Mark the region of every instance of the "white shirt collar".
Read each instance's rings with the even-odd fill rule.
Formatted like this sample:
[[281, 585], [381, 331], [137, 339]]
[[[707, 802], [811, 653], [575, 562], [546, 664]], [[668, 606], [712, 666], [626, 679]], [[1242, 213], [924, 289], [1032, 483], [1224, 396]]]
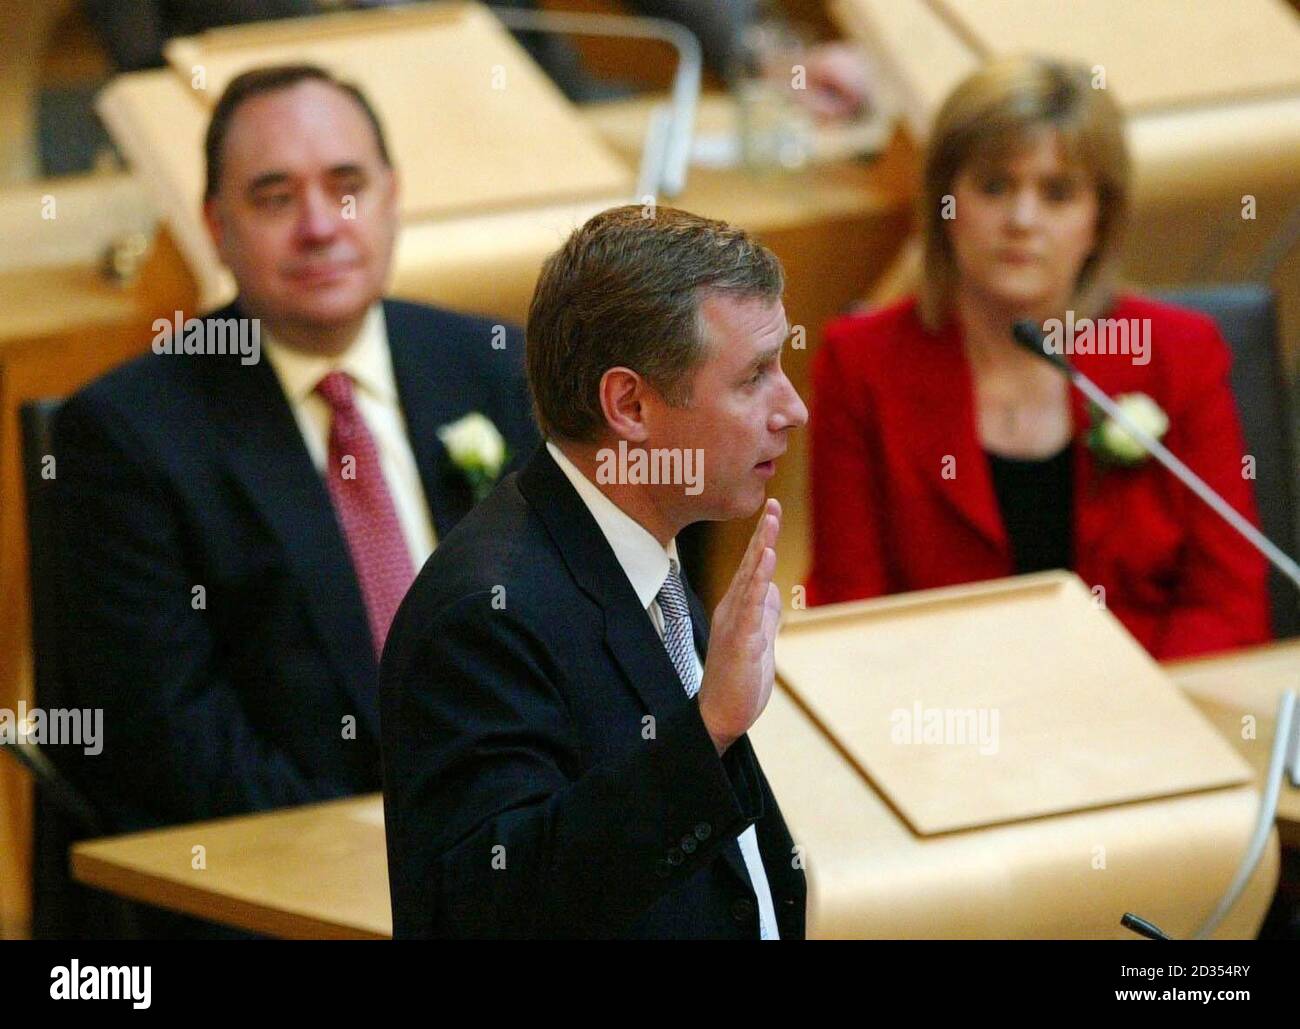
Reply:
[[580, 471], [554, 443], [548, 440], [545, 446], [588, 508], [614, 552], [643, 608], [648, 608], [656, 598], [669, 572], [670, 562], [680, 567], [675, 539], [671, 540], [667, 548], [661, 546], [651, 533], [620, 508]]
[[290, 404], [298, 404], [313, 392], [320, 380], [329, 372], [338, 369], [347, 372], [358, 388], [386, 403], [396, 403], [397, 391], [381, 302], [376, 301], [367, 312], [356, 339], [342, 354], [328, 357], [306, 353], [286, 346], [268, 333], [263, 332], [263, 347]]

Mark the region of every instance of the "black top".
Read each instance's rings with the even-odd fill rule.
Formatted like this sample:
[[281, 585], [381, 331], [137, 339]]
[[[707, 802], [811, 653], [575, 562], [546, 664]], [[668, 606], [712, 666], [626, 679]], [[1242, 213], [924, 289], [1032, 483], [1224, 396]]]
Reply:
[[1015, 573], [1020, 574], [1051, 569], [1069, 569], [1073, 563], [1073, 470], [1072, 447], [1068, 445], [1057, 454], [1043, 460], [1023, 460], [987, 453], [997, 500], [1011, 544]]

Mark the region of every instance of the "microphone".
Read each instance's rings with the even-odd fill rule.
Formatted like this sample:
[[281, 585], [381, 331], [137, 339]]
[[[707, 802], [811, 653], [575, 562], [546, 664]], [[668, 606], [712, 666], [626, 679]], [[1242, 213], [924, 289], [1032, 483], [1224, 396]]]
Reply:
[[1066, 374], [1072, 384], [1135, 439], [1167, 469], [1243, 537], [1300, 591], [1300, 566], [1237, 511], [1198, 475], [1161, 443], [1133, 422], [1100, 387], [1066, 360], [1064, 356], [1047, 348], [1041, 328], [1031, 318], [1015, 321], [1012, 327], [1013, 338], [1021, 346], [1050, 363]]
[[1156, 940], [1167, 940], [1171, 939], [1159, 927], [1145, 919], [1131, 913], [1127, 912], [1121, 917], [1121, 925], [1149, 939]]

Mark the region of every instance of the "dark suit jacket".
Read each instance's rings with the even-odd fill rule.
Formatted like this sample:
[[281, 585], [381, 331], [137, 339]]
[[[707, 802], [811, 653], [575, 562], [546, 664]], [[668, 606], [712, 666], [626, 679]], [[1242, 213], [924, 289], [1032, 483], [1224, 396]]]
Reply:
[[[77, 759], [73, 775], [95, 799], [111, 828], [122, 831], [315, 801], [380, 788], [377, 664], [356, 577], [323, 480], [312, 463], [297, 424], [268, 360], [245, 366], [236, 357], [150, 354], [115, 370], [66, 402], [56, 422], [56, 496], [61, 535], [59, 674], [68, 705], [104, 708], [104, 753]], [[472, 493], [435, 434], [439, 427], [477, 409], [493, 419], [516, 456], [527, 456], [536, 440], [522, 376], [522, 337], [511, 329], [504, 349], [492, 350], [492, 322], [408, 303], [383, 302], [397, 391], [434, 525], [441, 539], [472, 506]], [[239, 317], [236, 304], [210, 317]]]
[[[511, 476], [446, 539], [417, 579], [398, 613], [385, 650], [381, 678], [385, 806], [395, 936], [400, 937], [759, 937], [758, 908], [735, 837], [754, 822], [783, 939], [804, 936], [806, 886], [791, 838], [747, 738], [742, 738], [719, 759], [693, 700], [688, 699], [659, 636], [592, 515], [543, 446], [520, 474]], [[691, 593], [697, 649], [707, 649], [707, 615]]]

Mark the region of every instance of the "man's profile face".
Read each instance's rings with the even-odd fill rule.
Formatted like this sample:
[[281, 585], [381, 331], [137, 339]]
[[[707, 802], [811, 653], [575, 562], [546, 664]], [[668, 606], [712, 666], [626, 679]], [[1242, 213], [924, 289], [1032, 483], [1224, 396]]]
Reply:
[[713, 294], [699, 304], [708, 347], [692, 378], [690, 403], [682, 407], [654, 404], [647, 423], [650, 433], [647, 446], [704, 449], [703, 488], [698, 496], [686, 495], [679, 489], [664, 494], [681, 506], [683, 524], [700, 520], [719, 520], [750, 516], [757, 511], [765, 499], [768, 480], [774, 475], [776, 460], [786, 451], [788, 432], [807, 423], [808, 411], [780, 366], [781, 353], [789, 328], [781, 301]]
[[398, 222], [396, 176], [382, 161], [373, 127], [356, 101], [326, 82], [307, 80], [285, 89], [251, 98], [236, 110], [224, 142], [222, 170], [217, 194], [205, 203], [205, 217], [220, 254], [236, 278], [242, 300], [251, 315], [294, 329], [300, 336], [356, 323], [385, 289]]

